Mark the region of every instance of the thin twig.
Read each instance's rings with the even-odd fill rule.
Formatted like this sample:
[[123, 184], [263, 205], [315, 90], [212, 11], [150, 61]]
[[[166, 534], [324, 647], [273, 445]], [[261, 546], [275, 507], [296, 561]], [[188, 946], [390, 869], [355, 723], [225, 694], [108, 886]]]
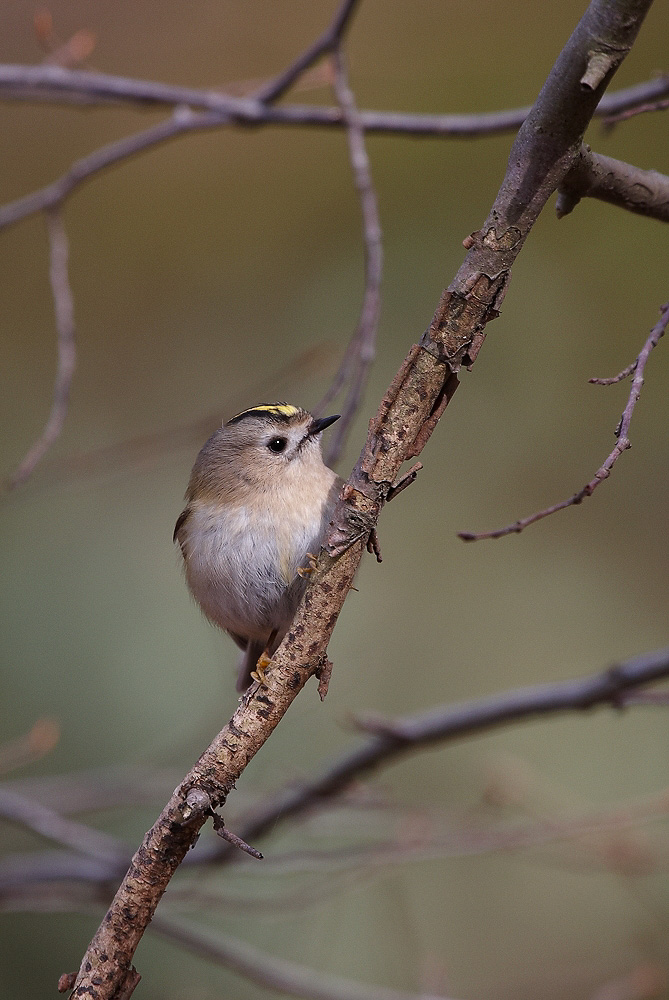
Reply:
[[604, 117], [603, 123], [607, 128], [611, 128], [615, 125], [621, 122], [641, 114], [649, 113], [666, 110], [669, 106], [669, 99], [662, 99], [660, 100], [644, 103], [636, 107], [632, 107], [614, 114], [610, 114]]
[[52, 210], [45, 213], [50, 247], [50, 280], [53, 298], [57, 337], [58, 360], [53, 392], [52, 408], [46, 424], [40, 436], [27, 453], [16, 471], [6, 485], [6, 489], [13, 489], [27, 480], [47, 451], [60, 435], [67, 413], [71, 385], [76, 363], [76, 352], [73, 298], [68, 275], [68, 239], [59, 211]]
[[638, 357], [615, 376], [604, 378], [593, 377], [587, 380], [591, 384], [606, 386], [616, 384], [628, 377], [636, 370], [638, 363]]
[[[263, 880], [268, 874], [288, 872], [322, 876], [317, 884], [305, 883], [299, 888], [258, 896], [240, 895], [202, 890], [201, 880], [170, 890], [170, 904], [174, 910], [189, 907], [210, 911], [216, 908], [254, 913], [260, 916], [299, 910], [327, 899], [361, 877], [373, 879], [378, 871], [396, 865], [437, 859], [467, 857], [545, 847], [559, 843], [592, 843], [593, 835], [604, 848], [610, 841], [605, 835], [635, 830], [646, 825], [665, 820], [669, 811], [669, 792], [666, 788], [641, 799], [563, 818], [544, 816], [528, 822], [522, 807], [523, 818], [511, 822], [506, 814], [507, 800], [497, 803], [504, 811], [502, 822], [494, 822], [486, 808], [483, 821], [477, 821], [469, 809], [462, 816], [444, 810], [404, 809], [390, 802], [379, 813], [384, 837], [339, 848], [301, 849], [273, 855], [268, 867], [263, 867]], [[0, 892], [0, 911], [5, 912], [49, 909], [70, 904], [72, 908], [87, 909], [96, 892], [69, 880], [64, 889], [47, 880], [42, 884], [27, 881], [24, 885], [15, 880], [13, 886], [2, 885]], [[610, 867], [610, 859], [605, 849], [597, 852], [605, 866]], [[389, 809], [396, 832], [388, 837]], [[664, 692], [644, 692], [649, 696]], [[620, 699], [627, 705], [627, 695]]]
[[183, 109], [165, 121], [135, 134], [109, 144], [74, 162], [67, 172], [50, 184], [16, 200], [0, 207], [0, 230], [32, 214], [60, 206], [75, 188], [102, 171], [162, 142], [167, 141], [187, 132], [226, 124], [217, 112], [194, 113]]
[[330, 25], [321, 36], [299, 56], [294, 62], [278, 75], [258, 89], [255, 96], [261, 102], [271, 104], [281, 97], [294, 83], [300, 76], [325, 54], [332, 52], [338, 47], [353, 15], [357, 0], [343, 0]]
[[[278, 823], [302, 814], [339, 796], [351, 785], [377, 768], [393, 763], [405, 755], [428, 747], [527, 719], [571, 711], [590, 711], [598, 705], [611, 705], [622, 708], [637, 702], [633, 699], [644, 693], [638, 690], [645, 685], [669, 678], [669, 648], [630, 660], [595, 675], [559, 683], [512, 690], [492, 697], [461, 704], [440, 707], [402, 719], [390, 720], [368, 719], [363, 726], [374, 734], [360, 747], [343, 755], [318, 777], [283, 790], [240, 825], [246, 839], [256, 839], [274, 830]], [[5, 864], [7, 869], [0, 880], [0, 890], [6, 892], [19, 885], [55, 880], [105, 882], [115, 875], [118, 867], [101, 864], [97, 869], [76, 858], [71, 866], [66, 858], [32, 857]], [[186, 866], [228, 860], [234, 856], [232, 851], [205, 846], [187, 858]], [[665, 695], [662, 690], [647, 692], [653, 698]]]
[[382, 251], [382, 235], [377, 196], [373, 183], [365, 139], [353, 93], [350, 87], [343, 53], [337, 48], [333, 54], [335, 94], [345, 122], [349, 154], [355, 185], [359, 198], [363, 224], [365, 267], [365, 287], [363, 301], [356, 327], [347, 347], [339, 369], [328, 391], [315, 409], [319, 413], [347, 386], [341, 417], [329, 442], [325, 457], [328, 464], [336, 464], [341, 454], [364, 391], [375, 354], [376, 335], [381, 307]]
[[227, 828], [222, 817], [214, 812], [212, 815], [214, 829], [218, 836], [234, 847], [254, 858], [260, 860], [264, 859], [262, 853], [247, 843], [247, 842]]
[[117, 867], [127, 862], [128, 847], [114, 837], [73, 820], [64, 817], [54, 810], [5, 787], [0, 787], [0, 818], [23, 826], [43, 837], [81, 853], [91, 858]]
[[660, 319], [653, 328], [636, 360], [617, 375], [609, 379], [589, 379], [591, 383], [603, 385], [615, 384], [634, 372], [632, 384], [627, 403], [615, 432], [617, 443], [593, 477], [582, 489], [567, 499], [499, 529], [481, 533], [459, 532], [458, 537], [465, 541], [475, 541], [492, 538], [498, 538], [523, 531], [526, 527], [559, 511], [579, 504], [587, 497], [591, 496], [597, 486], [609, 477], [616, 462], [631, 445], [628, 434], [633, 413], [644, 383], [644, 370], [650, 354], [664, 334], [669, 321], [669, 303], [662, 305]]
[[371, 986], [316, 971], [278, 957], [271, 957], [243, 941], [233, 939], [201, 927], [196, 928], [170, 918], [160, 915], [153, 918], [151, 929], [206, 959], [221, 964], [266, 988], [307, 1000], [437, 1000], [437, 998], [399, 992], [382, 986]]
[[[309, 1000], [419, 1000], [415, 994], [402, 993], [383, 987], [372, 987], [341, 978], [314, 971], [280, 958], [271, 958], [244, 942], [225, 937], [202, 928], [196, 929], [162, 916], [157, 916], [150, 926], [159, 933], [205, 958], [225, 965], [266, 988]], [[431, 1000], [422, 993], [422, 1000]]]

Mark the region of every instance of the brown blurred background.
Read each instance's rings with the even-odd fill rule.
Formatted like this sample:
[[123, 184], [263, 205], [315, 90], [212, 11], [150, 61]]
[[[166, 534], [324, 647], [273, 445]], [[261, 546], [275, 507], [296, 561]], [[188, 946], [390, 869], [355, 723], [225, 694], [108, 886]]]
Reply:
[[[234, 703], [234, 644], [207, 625], [188, 597], [170, 536], [199, 440], [174, 439], [137, 461], [122, 447], [94, 469], [69, 467], [72, 457], [277, 397], [312, 407], [326, 387], [356, 318], [362, 292], [361, 222], [341, 131], [227, 128], [164, 145], [91, 181], [66, 204], [80, 358], [64, 433], [43, 467], [1, 506], [2, 555], [1, 739], [16, 738], [46, 714], [59, 720], [62, 738], [50, 756], [12, 776], [17, 780], [93, 768], [173, 768], [176, 782], [228, 717]], [[497, 527], [569, 495], [589, 479], [609, 451], [628, 386], [590, 387], [588, 377], [612, 375], [634, 359], [669, 292], [665, 231], [661, 225], [591, 201], [558, 224], [549, 205], [518, 260], [503, 312], [425, 452], [419, 481], [382, 515], [383, 565], [366, 560], [331, 641], [334, 675], [325, 705], [310, 685], [243, 779], [232, 811], [295, 777], [313, 773], [358, 738], [344, 726], [350, 714], [370, 710], [393, 715], [523, 685], [586, 673], [667, 642], [668, 343], [653, 352], [632, 427], [633, 446], [592, 499], [510, 538], [464, 546], [455, 531]], [[224, 876], [208, 873], [199, 887], [270, 899], [268, 909], [250, 913], [225, 907], [188, 916], [313, 968], [412, 991], [437, 987], [463, 999], [595, 998], [604, 984], [644, 968], [658, 977], [630, 996], [663, 996], [660, 970], [669, 964], [666, 825], [659, 824], [604, 840], [532, 850], [435, 857], [381, 868], [350, 886], [323, 864], [316, 875], [326, 899], [290, 910], [271, 901], [302, 887], [305, 876], [245, 862]], [[476, 814], [492, 775], [528, 819], [569, 819], [656, 794], [667, 784], [667, 709], [642, 707], [522, 725], [411, 758], [378, 779], [380, 794], [412, 817], [436, 807], [444, 824]], [[360, 107], [421, 112], [484, 111], [531, 103], [584, 7], [580, 5], [363, 1], [349, 37], [351, 79]], [[384, 228], [385, 277], [378, 359], [340, 471], [346, 475], [363, 442], [367, 421], [410, 344], [418, 339], [463, 256], [462, 239], [484, 220], [503, 176], [511, 136], [470, 141], [376, 136], [368, 142]], [[88, 66], [105, 72], [209, 88], [267, 77], [282, 68], [327, 25], [333, 3], [52, 2], [54, 29], [64, 40], [84, 26], [97, 36]], [[0, 233], [0, 468], [9, 475], [43, 425], [50, 403], [56, 349], [45, 228], [38, 216]], [[17, 102], [0, 105], [3, 203], [54, 179], [77, 157], [168, 114], [119, 107], [90, 110]], [[0, 914], [0, 997], [53, 995], [59, 973], [75, 969], [103, 910], [83, 914]], [[137, 997], [261, 997], [261, 989], [147, 934], [135, 961], [144, 977]], [[666, 114], [640, 116], [607, 133], [595, 123], [588, 134], [594, 149], [648, 168], [668, 170]], [[614, 83], [620, 88], [667, 69], [668, 8], [658, 3]], [[334, 815], [261, 844], [266, 855], [361, 840], [360, 815]], [[0, 10], [0, 60], [39, 63], [31, 3], [15, 0]], [[85, 817], [136, 844], [165, 799], [162, 787], [150, 805]], [[3, 824], [0, 845], [9, 853], [45, 844]], [[295, 95], [295, 101], [333, 103], [324, 87]]]

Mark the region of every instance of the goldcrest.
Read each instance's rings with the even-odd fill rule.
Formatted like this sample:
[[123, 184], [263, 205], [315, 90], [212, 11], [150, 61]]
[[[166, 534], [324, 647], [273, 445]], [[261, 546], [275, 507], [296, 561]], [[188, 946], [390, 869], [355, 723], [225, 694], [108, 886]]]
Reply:
[[173, 536], [181, 548], [188, 587], [208, 619], [227, 632], [244, 652], [239, 668], [237, 689], [244, 690], [267, 662], [287, 632], [305, 588], [312, 554], [318, 552], [344, 481], [323, 463], [320, 433], [339, 417], [316, 418], [306, 410], [283, 403], [257, 405], [236, 415], [216, 431], [203, 446], [192, 469], [184, 509], [177, 520]]

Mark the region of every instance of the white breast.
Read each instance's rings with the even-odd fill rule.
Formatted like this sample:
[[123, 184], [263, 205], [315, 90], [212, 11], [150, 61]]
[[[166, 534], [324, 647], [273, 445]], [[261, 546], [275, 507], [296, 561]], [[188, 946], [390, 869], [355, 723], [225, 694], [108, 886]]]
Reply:
[[244, 637], [266, 642], [273, 630], [286, 628], [293, 616], [305, 585], [297, 573], [298, 567], [307, 564], [307, 552], [317, 549], [322, 529], [322, 508], [314, 507], [313, 499], [309, 505], [300, 500], [287, 511], [282, 505], [248, 507], [244, 506], [226, 507], [210, 504], [195, 506], [185, 526], [183, 542], [187, 578], [191, 591], [209, 619], [220, 627]]

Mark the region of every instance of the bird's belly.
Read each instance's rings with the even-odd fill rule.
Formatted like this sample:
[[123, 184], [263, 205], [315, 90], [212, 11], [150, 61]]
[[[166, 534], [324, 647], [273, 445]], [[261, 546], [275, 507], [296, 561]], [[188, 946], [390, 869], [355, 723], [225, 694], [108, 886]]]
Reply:
[[290, 623], [306, 584], [297, 574], [297, 568], [306, 562], [306, 554], [317, 542], [321, 526], [319, 521], [287, 524], [285, 517], [280, 523], [268, 512], [249, 511], [245, 506], [230, 511], [217, 508], [202, 509], [194, 512], [186, 544], [186, 573], [189, 587], [208, 618], [220, 627], [243, 637], [265, 642], [276, 628], [281, 633]]

